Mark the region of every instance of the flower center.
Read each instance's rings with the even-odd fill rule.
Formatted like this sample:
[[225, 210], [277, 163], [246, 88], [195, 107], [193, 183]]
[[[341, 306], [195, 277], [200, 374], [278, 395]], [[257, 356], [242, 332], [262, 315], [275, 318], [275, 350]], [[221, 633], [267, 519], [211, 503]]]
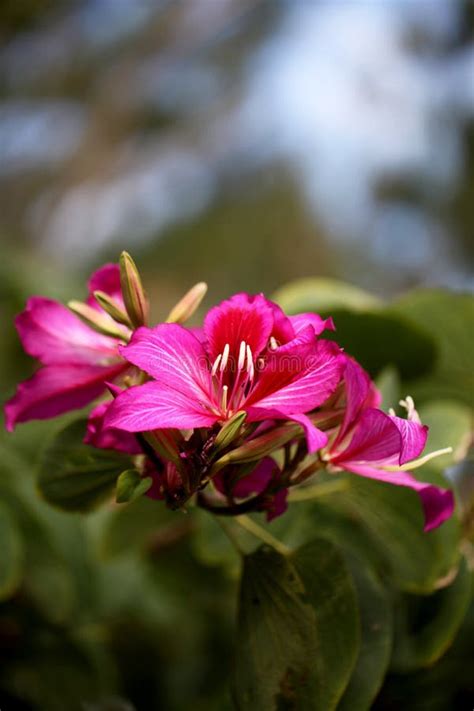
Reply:
[[233, 413], [240, 409], [253, 385], [255, 377], [255, 364], [251, 348], [245, 341], [241, 341], [237, 360], [232, 353], [228, 342], [224, 347], [223, 351], [216, 358], [212, 366], [211, 373], [214, 397], [215, 411], [225, 418], [231, 417]]

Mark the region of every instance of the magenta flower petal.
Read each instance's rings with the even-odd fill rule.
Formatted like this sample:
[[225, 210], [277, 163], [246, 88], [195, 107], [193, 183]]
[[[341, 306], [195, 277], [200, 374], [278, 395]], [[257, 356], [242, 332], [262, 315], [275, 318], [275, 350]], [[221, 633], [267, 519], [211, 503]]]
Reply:
[[378, 398], [374, 396], [377, 391], [366, 371], [351, 357], [345, 356], [344, 379], [346, 405], [343, 420], [334, 445], [334, 449], [343, 440], [356, 421], [360, 413], [364, 408], [375, 407], [378, 405]]
[[105, 416], [104, 423], [107, 428], [113, 427], [131, 432], [140, 432], [163, 428], [172, 428], [185, 429], [212, 426], [217, 421], [218, 417], [210, 412], [197, 400], [184, 393], [168, 387], [164, 383], [148, 382], [143, 385], [130, 388], [122, 392], [111, 404]]
[[99, 307], [93, 295], [95, 291], [101, 291], [105, 293], [115, 300], [124, 309], [124, 304], [122, 294], [120, 278], [120, 269], [117, 263], [108, 263], [103, 266], [93, 273], [90, 278], [88, 284], [89, 297], [88, 302], [90, 305]]
[[249, 346], [254, 356], [258, 356], [267, 345], [272, 332], [274, 321], [273, 310], [263, 295], [251, 296], [242, 292], [223, 302], [209, 311], [205, 317], [204, 330], [208, 346], [209, 357], [212, 362], [222, 353], [226, 345], [229, 344], [231, 358], [237, 363], [241, 341], [245, 341]]
[[199, 403], [203, 402], [209, 405], [210, 380], [209, 363], [203, 346], [197, 338], [188, 330], [180, 325], [172, 324], [161, 324], [152, 329], [143, 327], [135, 332], [130, 343], [126, 346], [120, 348], [120, 354], [131, 363], [137, 366], [164, 384], [167, 388], [172, 389]]
[[259, 379], [246, 401], [246, 408], [250, 406], [267, 410], [275, 409], [284, 414], [288, 415], [305, 413], [320, 405], [334, 392], [341, 378], [342, 362], [338, 347], [327, 341], [315, 341], [313, 328], [309, 326], [298, 334], [294, 340], [270, 353], [266, 364], [259, 375]]
[[324, 319], [316, 313], [303, 313], [292, 316], [290, 316], [289, 319], [293, 327], [296, 335], [310, 324], [313, 328], [316, 336], [320, 335], [325, 330], [335, 331], [336, 330], [334, 322], [331, 317]]
[[401, 418], [395, 416], [391, 416], [392, 421], [400, 432], [402, 440], [402, 446], [400, 451], [399, 462], [400, 466], [420, 456], [426, 444], [428, 433], [428, 426], [420, 424], [414, 421]]
[[91, 402], [105, 391], [105, 380], [116, 378], [124, 368], [123, 363], [107, 368], [95, 365], [79, 364], [64, 365], [62, 364], [48, 365], [41, 368], [29, 379], [20, 384], [14, 397], [9, 400], [5, 406], [6, 427], [11, 432], [16, 424], [34, 419], [47, 419], [71, 410], [81, 408]]
[[113, 401], [109, 400], [101, 403], [95, 407], [89, 415], [86, 433], [84, 439], [84, 443], [101, 449], [110, 449], [130, 454], [141, 454], [142, 450], [136, 438], [133, 434], [114, 428], [106, 428], [104, 425], [104, 418], [107, 411]]
[[54, 301], [40, 297], [33, 297], [28, 300], [26, 309], [16, 317], [15, 324], [25, 351], [30, 355], [40, 360], [44, 364], [77, 364], [86, 363], [100, 365], [108, 365], [110, 361], [119, 359], [116, 340], [95, 332], [62, 305]]
[[267, 504], [265, 508], [267, 521], [270, 522], [281, 515], [287, 510], [288, 506], [287, 498], [288, 498], [288, 488], [283, 488], [276, 492], [271, 501]]
[[429, 531], [439, 526], [452, 515], [454, 508], [454, 498], [453, 493], [449, 490], [434, 486], [434, 485], [418, 481], [409, 472], [389, 472], [373, 467], [360, 464], [348, 463], [344, 468], [354, 473], [362, 476], [391, 484], [410, 488], [417, 492], [420, 497], [423, 508], [425, 520], [424, 530]]
[[378, 462], [399, 456], [402, 445], [401, 434], [390, 417], [381, 411], [371, 408], [363, 411], [358, 421], [351, 440], [344, 450], [332, 456], [331, 461], [335, 464], [342, 465], [343, 462]]
[[267, 304], [272, 311], [273, 315], [273, 325], [271, 335], [276, 341], [278, 345], [285, 344], [294, 339], [296, 333], [291, 321], [291, 317], [288, 317], [278, 305], [272, 301], [266, 300]]
[[233, 488], [232, 492], [235, 497], [244, 499], [254, 494], [259, 494], [264, 491], [275, 476], [279, 473], [279, 469], [275, 461], [270, 457], [264, 457], [258, 464], [253, 471], [244, 477], [238, 480]]
[[293, 421], [301, 425], [304, 431], [307, 443], [308, 453], [313, 453], [325, 447], [328, 441], [328, 437], [324, 432], [317, 428], [308, 416], [303, 414], [298, 414], [288, 415], [274, 408], [250, 407], [247, 412], [247, 421], [252, 422], [266, 420], [277, 420], [281, 419]]

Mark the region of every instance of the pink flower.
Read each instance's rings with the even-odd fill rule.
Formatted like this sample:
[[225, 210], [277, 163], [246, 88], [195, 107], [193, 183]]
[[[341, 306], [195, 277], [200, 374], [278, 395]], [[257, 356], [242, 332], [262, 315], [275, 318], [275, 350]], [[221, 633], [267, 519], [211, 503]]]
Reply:
[[270, 521], [284, 513], [288, 507], [287, 499], [288, 489], [280, 485], [281, 472], [275, 461], [270, 457], [264, 457], [250, 473], [234, 481], [233, 472], [229, 471], [219, 472], [213, 479], [216, 489], [220, 492], [235, 499], [246, 499], [253, 495], [262, 495], [262, 501], [255, 510], [266, 512], [267, 521]]
[[148, 373], [154, 380], [143, 385], [131, 388], [120, 394], [112, 404], [106, 416], [106, 425], [133, 432], [165, 428], [191, 429], [210, 426], [225, 421], [238, 411], [245, 410], [248, 423], [281, 418], [297, 421], [305, 429], [309, 451], [314, 451], [327, 444], [327, 436], [315, 427], [306, 414], [323, 403], [338, 385], [344, 360], [336, 344], [315, 338], [323, 329], [333, 325], [313, 315], [285, 316], [279, 307], [263, 297], [239, 294], [208, 311], [201, 338], [178, 324], [161, 324], [152, 329], [141, 328], [136, 331], [129, 345], [120, 348], [121, 354], [130, 362]]
[[143, 453], [142, 448], [133, 434], [119, 430], [115, 428], [104, 428], [104, 417], [112, 401], [103, 401], [95, 407], [91, 412], [88, 418], [86, 433], [84, 439], [84, 443], [100, 449], [108, 449], [134, 455]]
[[[34, 419], [48, 419], [68, 411], [81, 408], [94, 400], [106, 390], [106, 381], [115, 381], [129, 366], [118, 352], [119, 339], [101, 335], [85, 324], [67, 308], [60, 303], [41, 297], [33, 297], [28, 300], [26, 309], [16, 319], [16, 327], [25, 351], [39, 361], [41, 366], [32, 377], [19, 385], [16, 393], [5, 406], [6, 426], [10, 432], [16, 424]], [[101, 312], [104, 318], [112, 320], [94, 300], [93, 293], [97, 289], [107, 293], [122, 305], [119, 270], [116, 264], [107, 264], [93, 274], [90, 280], [88, 304]], [[130, 332], [123, 326], [125, 335]]]
[[383, 412], [373, 406], [378, 398], [369, 377], [357, 363], [348, 358], [345, 371], [346, 407], [344, 419], [338, 434], [324, 458], [330, 462], [331, 468], [338, 470], [342, 469], [365, 477], [413, 489], [419, 494], [425, 515], [425, 532], [435, 528], [452, 515], [454, 507], [454, 500], [452, 492], [427, 483], [420, 482], [407, 471], [396, 469], [405, 465], [418, 457], [422, 452], [426, 444], [428, 428], [420, 424], [415, 411], [411, 415], [411, 419], [406, 420]]

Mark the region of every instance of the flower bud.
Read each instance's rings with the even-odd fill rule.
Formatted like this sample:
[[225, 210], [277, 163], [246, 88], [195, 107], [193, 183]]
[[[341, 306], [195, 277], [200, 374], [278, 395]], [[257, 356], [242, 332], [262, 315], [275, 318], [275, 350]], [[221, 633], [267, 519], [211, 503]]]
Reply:
[[68, 302], [68, 308], [90, 327], [101, 334], [126, 341], [129, 340], [125, 332], [97, 310], [85, 303], [73, 300]]
[[127, 313], [134, 327], [139, 327], [147, 324], [148, 317], [148, 301], [144, 291], [138, 270], [132, 258], [127, 252], [123, 251], [120, 257], [120, 276], [122, 293]]
[[240, 434], [241, 428], [246, 418], [246, 412], [240, 411], [236, 413], [226, 422], [217, 435], [214, 444], [216, 453], [228, 447], [238, 436]]
[[126, 326], [132, 329], [132, 325], [129, 317], [120, 307], [114, 299], [104, 292], [100, 291], [94, 291], [94, 297], [98, 303], [108, 315], [112, 317], [113, 320]]
[[253, 461], [260, 459], [283, 446], [296, 437], [301, 434], [301, 429], [298, 425], [286, 424], [245, 442], [243, 445], [227, 453], [217, 461], [213, 467], [213, 474], [225, 466], [232, 463], [241, 463]]
[[199, 282], [191, 288], [173, 308], [170, 312], [166, 320], [169, 323], [184, 323], [192, 316], [199, 306], [207, 291], [207, 284], [203, 282]]

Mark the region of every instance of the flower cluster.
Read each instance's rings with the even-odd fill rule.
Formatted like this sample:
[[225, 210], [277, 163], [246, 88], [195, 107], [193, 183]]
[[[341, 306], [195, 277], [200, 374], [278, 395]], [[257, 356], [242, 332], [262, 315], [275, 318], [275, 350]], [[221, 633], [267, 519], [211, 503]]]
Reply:
[[177, 305], [162, 324], [148, 327], [148, 302], [133, 260], [124, 252], [119, 265], [107, 264], [90, 277], [88, 302], [70, 302], [69, 309], [51, 300], [35, 297], [29, 300], [26, 310], [17, 317], [16, 326], [25, 350], [42, 364], [32, 378], [22, 383], [5, 408], [7, 429], [27, 420], [50, 418], [88, 404], [107, 394], [91, 411], [84, 441], [92, 446], [125, 452], [135, 457], [140, 476], [149, 480], [148, 496], [164, 500], [171, 508], [181, 508], [190, 500], [220, 515], [264, 510], [269, 520], [286, 511], [289, 488], [307, 486], [322, 468], [329, 472], [346, 472], [410, 488], [418, 493], [424, 510], [426, 531], [440, 525], [453, 511], [452, 492], [417, 480], [408, 470], [427, 460], [418, 460], [426, 445], [427, 427], [422, 425], [410, 397], [403, 403], [408, 411], [405, 419], [380, 409], [380, 395], [367, 373], [332, 340], [324, 339], [324, 331], [335, 331], [333, 321], [309, 312], [288, 317], [279, 306], [261, 295], [238, 294], [209, 310], [201, 328], [188, 328], [183, 325], [195, 311], [205, 293], [205, 285], [197, 284]]

